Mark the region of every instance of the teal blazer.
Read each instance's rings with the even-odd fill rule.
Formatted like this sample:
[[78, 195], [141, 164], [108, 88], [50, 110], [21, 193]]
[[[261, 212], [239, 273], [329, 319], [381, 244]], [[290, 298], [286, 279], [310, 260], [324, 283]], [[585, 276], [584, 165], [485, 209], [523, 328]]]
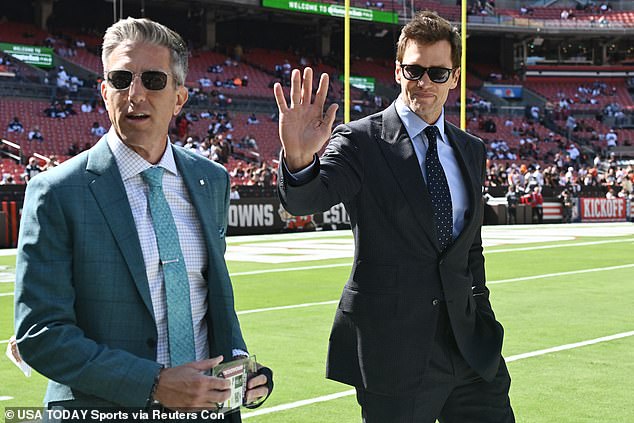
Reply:
[[[16, 269], [15, 302], [15, 326], [18, 340], [27, 333], [36, 334], [46, 327], [45, 331], [20, 343], [19, 348], [26, 362], [50, 380], [45, 399], [46, 404], [53, 402], [68, 406], [112, 406], [145, 407], [159, 366], [156, 360], [157, 334], [143, 256], [134, 221], [119, 170], [104, 136], [93, 148], [31, 180], [27, 187], [20, 229]], [[208, 252], [207, 264], [209, 349], [212, 356], [232, 357], [232, 349], [247, 350], [235, 311], [232, 287], [224, 258], [230, 186], [228, 174], [222, 166], [179, 147], [174, 147], [174, 156], [200, 220]]]

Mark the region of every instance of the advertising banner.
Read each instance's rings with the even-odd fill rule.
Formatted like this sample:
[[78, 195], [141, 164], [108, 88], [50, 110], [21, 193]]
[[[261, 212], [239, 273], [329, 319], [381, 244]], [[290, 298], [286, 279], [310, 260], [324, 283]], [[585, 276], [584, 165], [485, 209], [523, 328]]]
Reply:
[[8, 54], [20, 60], [25, 63], [44, 68], [49, 68], [53, 66], [53, 49], [48, 47], [32, 46], [8, 43], [0, 43], [0, 51]]
[[[327, 3], [320, 3], [311, 1], [299, 0], [262, 0], [262, 6], [298, 12], [316, 14], [337, 17], [344, 17], [345, 10], [343, 5]], [[350, 18], [360, 20], [389, 23], [398, 24], [398, 14], [395, 12], [354, 7], [350, 7]]]
[[627, 201], [625, 198], [608, 199], [604, 198], [581, 198], [580, 201], [581, 222], [607, 222], [626, 221], [628, 212]]
[[321, 230], [330, 230], [345, 229], [350, 227], [350, 220], [343, 204], [339, 204], [324, 212], [305, 216], [293, 216], [285, 210], [277, 198], [253, 198], [249, 199], [232, 200], [229, 208], [228, 223], [228, 235], [269, 234], [287, 232], [299, 232]]

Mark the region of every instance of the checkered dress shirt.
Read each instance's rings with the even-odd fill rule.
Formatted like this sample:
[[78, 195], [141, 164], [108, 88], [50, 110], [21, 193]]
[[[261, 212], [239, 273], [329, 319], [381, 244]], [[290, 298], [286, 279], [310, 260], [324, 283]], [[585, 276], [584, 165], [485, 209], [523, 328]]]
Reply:
[[[207, 263], [207, 252], [202, 230], [196, 211], [191, 201], [182, 177], [179, 173], [175, 161], [170, 142], [158, 165], [166, 170], [163, 179], [164, 194], [172, 212], [179, 236], [179, 240], [184, 257], [189, 280], [196, 355], [197, 360], [205, 359], [209, 357], [207, 324], [205, 318], [208, 306], [207, 301], [207, 282], [203, 276]], [[141, 177], [141, 172], [152, 165], [124, 144], [119, 138], [112, 127], [107, 136], [108, 144], [114, 156], [122, 178], [135, 222], [144, 259], [158, 335], [156, 361], [169, 367], [170, 361], [169, 356], [166, 299], [163, 274], [159, 262], [159, 254], [148, 203], [148, 187]]]

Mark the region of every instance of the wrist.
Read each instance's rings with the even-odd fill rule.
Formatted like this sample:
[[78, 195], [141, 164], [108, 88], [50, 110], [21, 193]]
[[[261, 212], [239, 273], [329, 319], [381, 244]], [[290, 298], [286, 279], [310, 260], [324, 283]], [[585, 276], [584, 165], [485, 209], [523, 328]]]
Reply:
[[148, 399], [148, 406], [150, 406], [160, 404], [160, 401], [157, 400], [156, 396], [159, 384], [159, 379], [160, 381], [161, 374], [164, 369], [162, 366], [156, 374], [154, 380]]
[[284, 159], [286, 163], [288, 170], [293, 173], [301, 170], [307, 167], [312, 163], [313, 163], [315, 154], [305, 155], [306, 154], [292, 155], [288, 154], [285, 150]]

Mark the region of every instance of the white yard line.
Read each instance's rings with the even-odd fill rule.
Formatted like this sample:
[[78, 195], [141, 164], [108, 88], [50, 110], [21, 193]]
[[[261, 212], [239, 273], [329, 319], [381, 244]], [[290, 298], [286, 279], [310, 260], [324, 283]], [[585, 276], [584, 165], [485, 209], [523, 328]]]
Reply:
[[316, 403], [328, 401], [344, 397], [354, 395], [355, 393], [355, 389], [345, 391], [327, 395], [309, 399], [303, 400], [262, 409], [257, 411], [242, 414], [242, 419], [245, 419], [261, 415], [282, 411]]
[[[541, 246], [516, 248], [495, 250], [485, 250], [485, 254], [504, 253], [508, 252], [536, 250], [544, 249], [596, 245], [611, 243], [634, 242], [634, 239], [630, 238], [629, 239], [619, 240], [601, 241], [589, 242], [561, 244]], [[243, 276], [263, 274], [282, 272], [310, 270], [326, 268], [345, 267], [350, 267], [352, 263], [341, 263], [337, 264], [320, 265], [308, 266], [303, 266], [287, 268], [282, 268], [258, 270], [252, 271], [231, 273], [230, 276]]]
[[[634, 264], [626, 264], [628, 265], [623, 265], [589, 269], [585, 269], [573, 271], [553, 273], [544, 274], [508, 279], [487, 281], [488, 285], [514, 282], [570, 275], [586, 273], [606, 271], [630, 268], [634, 267]], [[313, 306], [337, 304], [338, 300], [329, 300], [327, 301], [306, 303], [257, 309], [245, 310], [237, 312], [238, 315], [243, 315], [255, 313], [290, 309], [310, 307]], [[342, 265], [328, 265], [324, 266], [315, 266], [300, 268], [286, 269], [287, 271], [294, 270], [305, 270], [325, 267], [344, 266]], [[13, 296], [12, 292], [7, 293], [1, 293], [0, 297], [5, 296]], [[276, 272], [281, 269], [275, 269]]]
[[634, 242], [634, 238], [628, 238], [624, 239], [612, 240], [583, 242], [576, 243], [556, 244], [537, 246], [530, 247], [510, 248], [492, 250], [485, 248], [484, 254], [504, 253], [509, 252], [516, 252], [556, 248], [571, 247], [575, 247], [593, 245], [597, 245], [615, 243]]
[[342, 267], [350, 267], [352, 263], [339, 263], [341, 264], [318, 265], [287, 268], [268, 269], [253, 271], [241, 272], [231, 273], [230, 276], [236, 276], [253, 275], [271, 273], [308, 270], [329, 268]]
[[329, 301], [317, 302], [291, 305], [271, 307], [267, 308], [254, 309], [241, 311], [237, 312], [238, 315], [242, 315], [263, 312], [282, 310], [310, 307], [315, 306], [324, 305], [328, 305], [337, 304], [339, 300], [331, 300]]
[[496, 284], [507, 283], [528, 280], [540, 279], [545, 278], [562, 276], [569, 275], [586, 273], [607, 271], [621, 269], [630, 268], [634, 267], [634, 264], [626, 264], [628, 265], [623, 265], [606, 267], [563, 272], [545, 274], [530, 276], [508, 279], [496, 280], [487, 282], [487, 285]]
[[521, 354], [510, 356], [504, 359], [508, 362], [511, 362], [527, 358], [539, 356], [555, 352], [568, 350], [614, 340], [634, 336], [634, 331], [630, 331], [621, 333], [580, 342], [568, 344]]
[[13, 399], [13, 397], [9, 396], [0, 396], [0, 401], [5, 401]]
[[[507, 357], [505, 362], [511, 362], [561, 351], [568, 350], [627, 337], [634, 336], [634, 331], [630, 331], [580, 342], [558, 346], [517, 355]], [[291, 409], [313, 404], [332, 400], [344, 397], [355, 395], [356, 391], [352, 389], [346, 391], [294, 402], [266, 408], [256, 411], [242, 414], [242, 418], [244, 419]]]

